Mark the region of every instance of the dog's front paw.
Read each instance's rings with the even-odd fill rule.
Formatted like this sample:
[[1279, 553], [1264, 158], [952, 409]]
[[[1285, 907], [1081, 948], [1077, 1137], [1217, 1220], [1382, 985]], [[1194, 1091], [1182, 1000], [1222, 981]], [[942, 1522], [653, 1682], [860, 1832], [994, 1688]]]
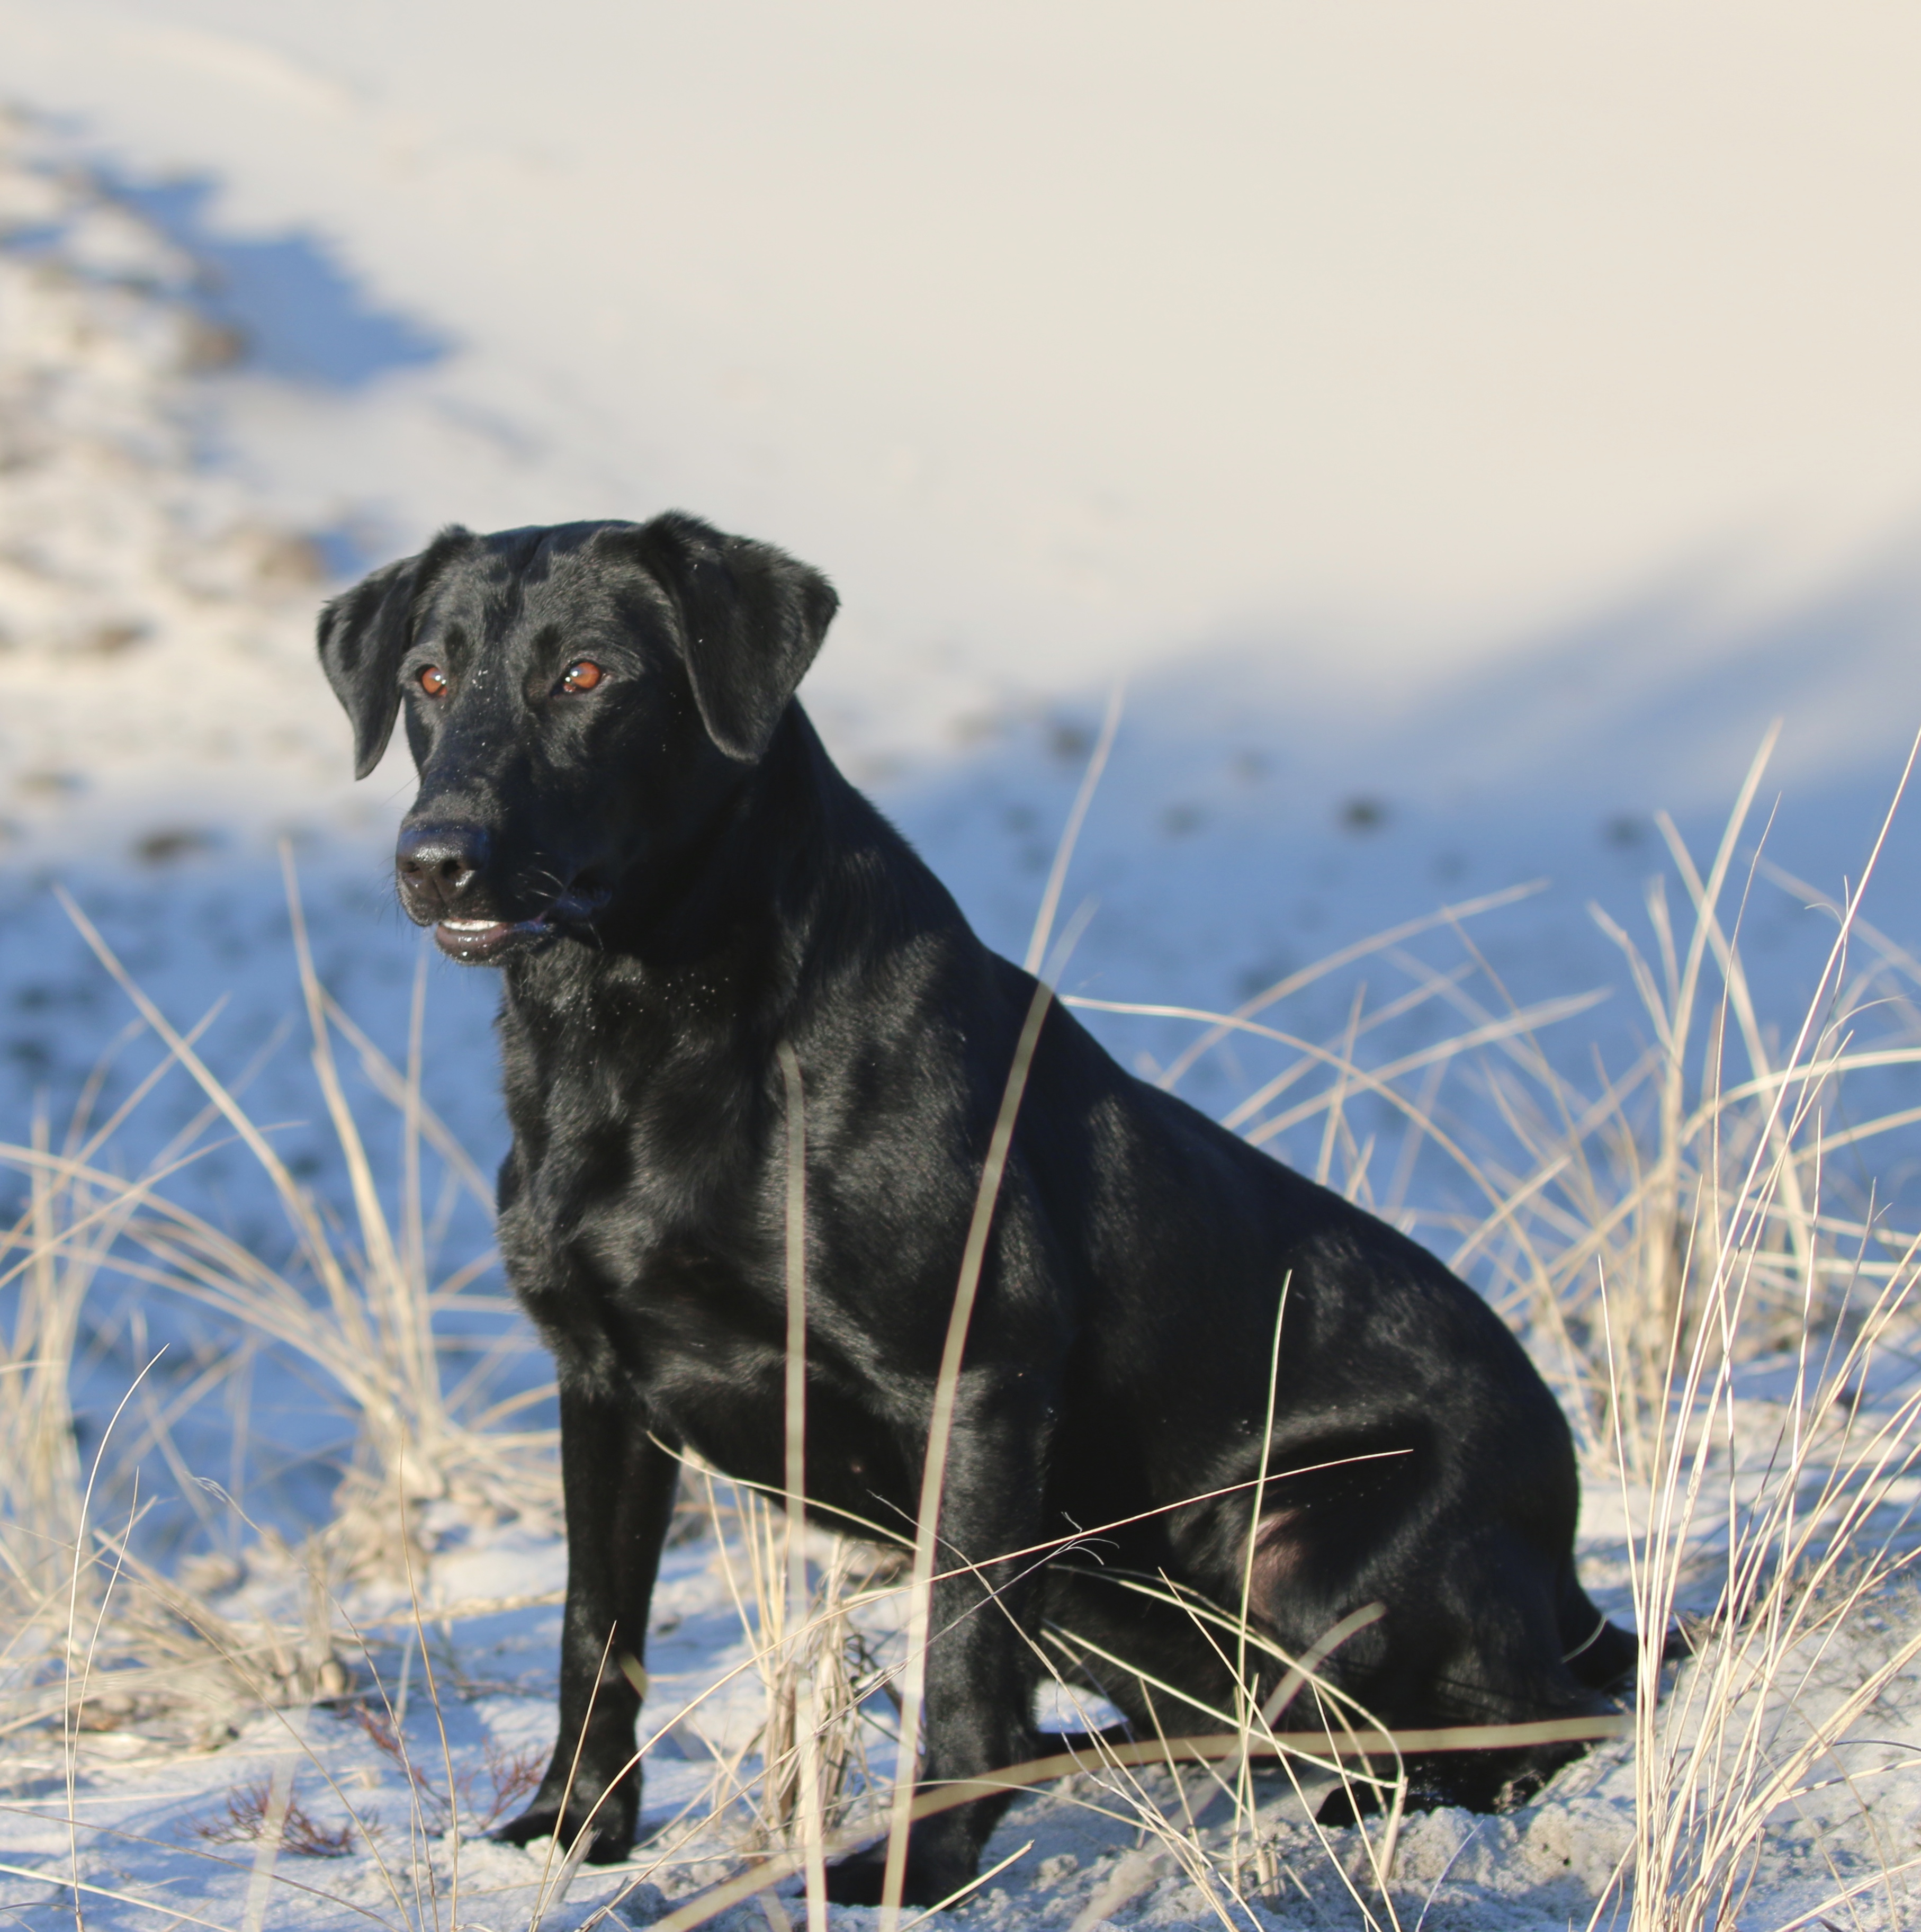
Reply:
[[881, 1903], [885, 1858], [877, 1860], [863, 1854], [856, 1854], [829, 1866], [826, 1875], [827, 1898], [832, 1904], [871, 1906]]
[[[826, 1875], [829, 1901], [838, 1904], [874, 1906], [881, 1904], [886, 1869], [886, 1843], [830, 1865]], [[910, 1849], [903, 1894], [904, 1904], [924, 1906], [937, 1905], [966, 1885], [974, 1875], [974, 1862], [916, 1858]]]
[[558, 1802], [543, 1803], [538, 1797], [527, 1811], [490, 1834], [494, 1841], [523, 1846], [538, 1839], [551, 1837], [570, 1851], [584, 1830], [592, 1834], [584, 1862], [591, 1864], [616, 1863], [626, 1858], [635, 1838], [638, 1807], [637, 1796], [618, 1790], [594, 1804], [575, 1793], [563, 1813]]

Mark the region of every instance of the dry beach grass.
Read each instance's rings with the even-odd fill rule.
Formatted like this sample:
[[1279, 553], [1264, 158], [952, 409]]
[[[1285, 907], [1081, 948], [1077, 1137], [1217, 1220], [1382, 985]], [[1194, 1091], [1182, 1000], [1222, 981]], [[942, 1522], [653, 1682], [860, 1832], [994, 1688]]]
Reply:
[[[1908, 1922], [1913, 1840], [1886, 1791], [1910, 1794], [1920, 1753], [1905, 1706], [1921, 1622], [1914, 1613], [1915, 1235], [1889, 1223], [1861, 1150], [1899, 1145], [1914, 1110], [1850, 1110], [1849, 1093], [1921, 1058], [1913, 998], [1920, 969], [1859, 911], [1860, 892], [1834, 908], [1835, 944], [1806, 1013], [1779, 1046], [1753, 1010], [1741, 965], [1739, 910], [1760, 759], [1718, 851], [1698, 870], [1677, 836], [1671, 842], [1689, 918], [1677, 928], [1657, 892], [1647, 955], [1620, 936], [1651, 1038], [1646, 1054], [1590, 1090], [1577, 1090], [1543, 1043], [1579, 998], [1524, 1010], [1474, 970], [1470, 906], [1440, 915], [1468, 970], [1440, 970], [1407, 949], [1406, 929], [1366, 950], [1403, 988], [1371, 1010], [1358, 994], [1340, 1038], [1304, 1041], [1281, 1023], [1303, 975], [1233, 1014], [1191, 1016], [1198, 1052], [1230, 1037], [1261, 1043], [1277, 1069], [1238, 1110], [1237, 1124], [1383, 1211], [1411, 1215], [1411, 1143], [1439, 1152], [1482, 1197], [1479, 1215], [1423, 1229], [1479, 1278], [1529, 1338], [1577, 1420], [1592, 1497], [1615, 1498], [1622, 1578], [1644, 1637], [1631, 1743], [1605, 1744], [1540, 1806], [1544, 1816], [1602, 1766], [1632, 1780], [1631, 1831], [1586, 1874], [1584, 1912], [1646, 1929]], [[7, 1868], [67, 1900], [61, 1910], [114, 1915], [141, 1895], [94, 1876], [82, 1799], [96, 1726], [178, 1750], [277, 1711], [287, 1740], [265, 1783], [212, 1778], [228, 1793], [194, 1854], [251, 1839], [237, 1916], [191, 1906], [176, 1886], [143, 1901], [177, 1922], [253, 1928], [273, 1900], [347, 1906], [384, 1924], [454, 1923], [469, 1872], [497, 1849], [461, 1844], [502, 1807], [440, 1719], [459, 1666], [454, 1632], [502, 1606], [436, 1600], [422, 1513], [537, 1521], [551, 1507], [550, 1444], [514, 1424], [538, 1388], [490, 1406], [470, 1372], [464, 1393], [442, 1358], [440, 1326], [470, 1279], [436, 1279], [427, 1186], [435, 1166], [452, 1186], [477, 1185], [452, 1136], [424, 1106], [418, 1055], [395, 1068], [333, 1007], [303, 956], [303, 1015], [355, 1218], [343, 1225], [93, 934], [106, 968], [165, 1046], [161, 1066], [196, 1082], [205, 1101], [195, 1132], [130, 1179], [103, 1151], [142, 1089], [95, 1124], [91, 1094], [57, 1142], [43, 1122], [3, 1154], [25, 1180], [26, 1210], [6, 1234], [0, 1727], [55, 1748], [67, 1856]], [[930, 1579], [940, 1559], [931, 1534], [890, 1565], [861, 1558], [763, 1499], [697, 1470], [686, 1484], [685, 1543], [736, 1607], [742, 1642], [646, 1742], [709, 1768], [591, 1912], [689, 1928], [740, 1908], [823, 1925], [819, 1873], [836, 1849], [899, 1826]], [[1044, 1822], [1071, 1811], [1088, 1821], [1112, 1855], [1021, 1870], [1044, 1834], [1017, 1807], [991, 1850], [976, 1908], [986, 1921], [1308, 1921], [1401, 1928], [1480, 1897], [1530, 1923], [1491, 1881], [1483, 1848], [1432, 1868], [1439, 1826], [1404, 1816], [1395, 1744], [1335, 1694], [1290, 1704], [1282, 1731], [1244, 1695], [1231, 1709], [1194, 1712], [1192, 1736], [1010, 1768], [1010, 1782], [1047, 1784]], [[90, 1295], [128, 1277], [202, 1310], [234, 1339], [194, 1384], [196, 1400], [250, 1348], [295, 1357], [333, 1390], [355, 1437], [325, 1520], [304, 1541], [265, 1526], [247, 1552], [262, 1575], [277, 1575], [277, 1612], [169, 1574], [141, 1550], [152, 1483], [202, 1480], [138, 1378], [90, 1456], [79, 1454], [68, 1386]], [[288, 1260], [272, 1264], [168, 1197], [210, 1136], [252, 1151], [288, 1228]], [[313, 1741], [316, 1705], [355, 1710], [403, 1785], [408, 1824], [373, 1815]], [[397, 1174], [378, 1174], [356, 1121], [335, 1042], [354, 1047], [374, 1105], [398, 1111], [405, 1152]], [[1375, 1780], [1388, 1802], [1378, 1820], [1330, 1832], [1295, 1796], [1336, 1776]], [[1382, 1062], [1365, 1046], [1388, 1010], [1450, 1009], [1458, 1024], [1443, 1041]], [[573, 1861], [549, 1853], [525, 1874], [515, 1914], [541, 1919], [581, 1882]], [[397, 1581], [412, 1610], [383, 1649], [357, 1602], [370, 1578]], [[352, 1852], [377, 1869], [379, 1902], [352, 1902], [307, 1860]], [[1237, 1617], [1190, 1605], [1227, 1657], [1245, 1660], [1265, 1646]], [[1678, 1618], [1695, 1646], [1692, 1660], [1664, 1666], [1660, 1636]], [[1023, 1066], [1011, 1069], [1004, 1120], [1017, 1110]], [[790, 1280], [795, 1330], [805, 1319], [805, 1279]]]

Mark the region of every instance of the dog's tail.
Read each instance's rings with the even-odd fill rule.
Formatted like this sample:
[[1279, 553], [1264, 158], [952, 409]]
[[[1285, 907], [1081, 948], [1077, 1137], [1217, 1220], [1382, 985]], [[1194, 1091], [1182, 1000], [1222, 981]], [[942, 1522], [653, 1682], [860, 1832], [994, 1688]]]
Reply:
[[1557, 1610], [1557, 1624], [1566, 1665], [1581, 1683], [1597, 1690], [1610, 1691], [1625, 1687], [1632, 1681], [1638, 1664], [1638, 1645], [1636, 1636], [1614, 1624], [1592, 1601], [1581, 1587], [1570, 1564], [1566, 1572]]

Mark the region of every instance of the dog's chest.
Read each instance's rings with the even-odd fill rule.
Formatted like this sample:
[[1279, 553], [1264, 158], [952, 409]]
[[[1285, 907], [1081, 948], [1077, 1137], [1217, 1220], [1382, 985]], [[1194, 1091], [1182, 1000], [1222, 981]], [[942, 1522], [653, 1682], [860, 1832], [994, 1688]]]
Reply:
[[[782, 1480], [786, 1344], [784, 1193], [765, 1161], [718, 1160], [712, 1148], [659, 1146], [649, 1124], [628, 1119], [593, 1126], [554, 1119], [535, 1145], [516, 1150], [521, 1170], [500, 1230], [517, 1292], [561, 1359], [562, 1374], [639, 1399], [658, 1426], [731, 1474], [773, 1485]], [[809, 1303], [809, 1490], [817, 1500], [859, 1516], [883, 1492], [907, 1507], [907, 1478], [890, 1432], [857, 1368], [844, 1313], [820, 1294]]]
[[764, 1341], [778, 1334], [781, 1229], [769, 1222], [763, 1152], [742, 1127], [750, 1106], [736, 1084], [709, 1070], [675, 1064], [670, 1054], [640, 1059], [608, 1041], [604, 1052], [575, 1052], [533, 1066], [508, 1054], [508, 1100], [516, 1144], [503, 1174], [501, 1235], [516, 1286], [533, 1314], [550, 1333], [584, 1338], [595, 1329], [624, 1354], [644, 1342], [650, 1358], [666, 1347], [700, 1354], [741, 1341]]

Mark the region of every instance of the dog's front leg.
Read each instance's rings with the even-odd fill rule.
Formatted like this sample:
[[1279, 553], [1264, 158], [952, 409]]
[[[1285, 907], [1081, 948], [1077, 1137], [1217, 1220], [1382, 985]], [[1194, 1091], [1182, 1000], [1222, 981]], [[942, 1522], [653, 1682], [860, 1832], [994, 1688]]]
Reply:
[[[1040, 1670], [1035, 1647], [1039, 1600], [1035, 1545], [1041, 1540], [1050, 1409], [1026, 1372], [983, 1369], [963, 1374], [947, 1462], [928, 1628], [921, 1783], [930, 1787], [1008, 1768], [1035, 1755], [1032, 1698]], [[904, 1898], [909, 1904], [936, 1904], [974, 1876], [982, 1847], [1012, 1795], [976, 1802], [918, 1822], [910, 1838]], [[838, 1903], [874, 1904], [881, 1897], [886, 1842], [844, 1861], [829, 1873], [829, 1894]]]
[[634, 1758], [639, 1689], [649, 1603], [673, 1506], [678, 1462], [649, 1437], [645, 1409], [630, 1396], [589, 1394], [563, 1373], [560, 1396], [562, 1474], [569, 1574], [561, 1646], [559, 1736], [551, 1763], [529, 1810], [496, 1834], [514, 1844], [553, 1834], [570, 1846], [584, 1828], [594, 1833], [589, 1862], [612, 1862], [625, 1857], [634, 1840], [640, 1811], [642, 1777]]

